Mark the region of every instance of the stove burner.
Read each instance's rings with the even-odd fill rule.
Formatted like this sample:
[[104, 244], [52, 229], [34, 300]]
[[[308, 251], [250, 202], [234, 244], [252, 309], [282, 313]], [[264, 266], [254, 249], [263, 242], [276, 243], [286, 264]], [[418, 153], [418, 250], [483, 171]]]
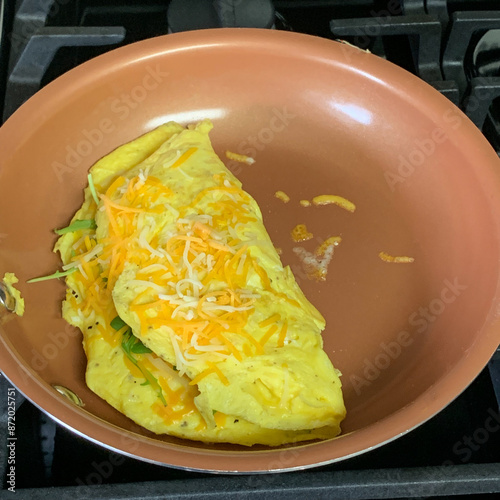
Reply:
[[271, 0], [215, 0], [211, 2], [204, 0], [172, 0], [168, 9], [168, 24], [170, 32], [177, 32], [201, 29], [224, 27], [238, 27], [271, 28], [274, 24], [275, 11]]
[[169, 30], [172, 32], [176, 32], [219, 27], [220, 21], [214, 4], [203, 0], [173, 0], [170, 5], [167, 13]]

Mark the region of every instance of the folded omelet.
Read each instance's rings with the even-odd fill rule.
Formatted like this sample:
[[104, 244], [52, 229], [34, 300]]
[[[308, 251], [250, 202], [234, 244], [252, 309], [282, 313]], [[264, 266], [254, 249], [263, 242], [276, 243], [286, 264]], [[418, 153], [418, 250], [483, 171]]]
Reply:
[[63, 306], [63, 318], [83, 331], [87, 360], [86, 383], [93, 391], [140, 425], [152, 431], [200, 441], [274, 445], [313, 439], [326, 439], [338, 435], [345, 412], [339, 376], [322, 347], [323, 317], [304, 296], [288, 267], [284, 268], [263, 224], [258, 205], [214, 153], [208, 135], [213, 125], [205, 120], [194, 127], [185, 128], [175, 123], [168, 123], [110, 153], [92, 167], [84, 203], [56, 245], [67, 273], [67, 294]]

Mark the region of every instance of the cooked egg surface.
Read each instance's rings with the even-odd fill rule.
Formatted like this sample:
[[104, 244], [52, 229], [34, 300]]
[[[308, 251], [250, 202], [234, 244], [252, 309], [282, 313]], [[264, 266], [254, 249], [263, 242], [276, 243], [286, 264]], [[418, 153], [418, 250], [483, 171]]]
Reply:
[[14, 286], [19, 281], [16, 275], [13, 273], [5, 273], [2, 281], [6, 288], [8, 293], [14, 300], [14, 313], [19, 316], [23, 316], [25, 309], [25, 303], [23, 298], [19, 290]]
[[54, 249], [61, 253], [65, 270], [75, 269], [67, 278], [68, 292], [62, 308], [65, 319], [82, 330], [87, 361], [86, 382], [92, 390], [137, 423], [154, 432], [203, 441], [275, 445], [338, 435], [345, 413], [339, 376], [322, 348], [321, 330], [325, 327], [323, 316], [306, 300], [288, 267], [284, 269], [265, 229], [258, 206], [214, 153], [208, 135], [212, 123], [205, 121], [190, 129], [171, 122], [121, 147], [99, 161], [90, 171], [98, 200], [97, 204], [89, 187], [85, 191], [85, 201], [72, 220], [96, 220], [92, 228], [75, 230], [60, 237]]

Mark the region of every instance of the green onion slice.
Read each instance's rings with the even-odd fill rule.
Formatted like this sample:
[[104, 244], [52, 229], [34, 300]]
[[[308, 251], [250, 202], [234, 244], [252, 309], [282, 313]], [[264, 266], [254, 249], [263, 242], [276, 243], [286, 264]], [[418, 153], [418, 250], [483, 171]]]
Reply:
[[74, 221], [68, 226], [60, 229], [53, 230], [56, 234], [60, 235], [79, 230], [86, 229], [96, 229], [97, 227], [95, 220], [91, 219], [82, 220], [78, 219]]
[[97, 205], [99, 204], [99, 199], [96, 191], [95, 186], [93, 182], [92, 176], [89, 172], [88, 176], [88, 180], [89, 186], [92, 196], [94, 200]]
[[74, 267], [66, 271], [57, 271], [51, 275], [39, 277], [28, 280], [27, 279], [27, 283], [33, 283], [42, 281], [64, 277], [76, 271], [78, 267]]
[[118, 316], [116, 316], [110, 323], [110, 325], [113, 329], [117, 331], [126, 326], [126, 323]]

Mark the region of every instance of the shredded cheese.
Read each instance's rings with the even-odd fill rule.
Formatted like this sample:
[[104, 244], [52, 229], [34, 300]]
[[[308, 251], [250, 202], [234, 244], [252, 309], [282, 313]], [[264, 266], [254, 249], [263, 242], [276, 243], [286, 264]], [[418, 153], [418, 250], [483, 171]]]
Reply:
[[298, 224], [292, 229], [291, 234], [292, 239], [296, 242], [307, 241], [313, 238], [313, 234], [308, 231], [306, 225], [304, 224]]
[[316, 255], [301, 247], [297, 247], [293, 248], [293, 252], [298, 256], [302, 263], [309, 279], [315, 279], [318, 281], [325, 281], [328, 271], [328, 267], [331, 261], [336, 243], [334, 242], [327, 246], [324, 250], [321, 255]]
[[313, 204], [317, 206], [320, 205], [325, 205], [334, 204], [350, 212], [354, 212], [356, 208], [355, 204], [347, 199], [343, 197], [336, 195], [320, 195], [313, 198]]
[[413, 257], [403, 256], [393, 256], [385, 252], [380, 252], [379, 254], [379, 258], [385, 262], [398, 263], [410, 263], [414, 262], [415, 259]]
[[333, 236], [328, 238], [323, 242], [323, 243], [316, 248], [315, 253], [318, 256], [324, 256], [326, 251], [332, 246], [337, 246], [341, 243], [342, 239], [340, 236]]
[[189, 149], [178, 158], [170, 167], [172, 169], [179, 167], [182, 164], [189, 158], [197, 151], [197, 147], [192, 147]]
[[284, 202], [284, 203], [288, 203], [290, 200], [290, 198], [285, 192], [281, 191], [276, 191], [275, 193], [275, 197], [280, 200]]
[[245, 163], [249, 165], [251, 165], [255, 163], [255, 159], [251, 157], [226, 150], [225, 154], [228, 159], [243, 163]]
[[[135, 264], [138, 270], [128, 284], [137, 291], [129, 306], [140, 322], [140, 335], [144, 335], [149, 328], [163, 328], [171, 340], [178, 375], [182, 376], [188, 371], [195, 374], [189, 385], [194, 387], [207, 376], [214, 375], [226, 386], [230, 382], [217, 363], [230, 357], [240, 362], [246, 357], [263, 354], [269, 345], [281, 347], [285, 346], [288, 324], [277, 314], [272, 314], [258, 324], [264, 331], [256, 338], [245, 330], [255, 307], [255, 301], [261, 298], [260, 290], [271, 291], [277, 299], [299, 305], [296, 301], [273, 288], [269, 275], [249, 250], [250, 246], [263, 244], [251, 231], [248, 223], [259, 219], [257, 206], [236, 183], [223, 175], [214, 176], [217, 186], [204, 187], [188, 206], [173, 206], [171, 199], [173, 192], [145, 170], [129, 180], [125, 174], [115, 179], [99, 197], [98, 210], [104, 209], [108, 226], [101, 228], [107, 236], [96, 241], [93, 233], [86, 234], [73, 244], [76, 255], [65, 267], [78, 269], [74, 282], [83, 295], [77, 300], [73, 295], [68, 299], [76, 304], [83, 323], [97, 313], [108, 319], [108, 323], [116, 316], [111, 295], [114, 285], [128, 263]], [[185, 174], [179, 167], [198, 151], [193, 147], [173, 159], [170, 168]], [[255, 276], [261, 284], [256, 289], [248, 285]], [[166, 395], [170, 394], [168, 383], [159, 381]], [[129, 360], [131, 373], [142, 372]], [[142, 356], [141, 361], [147, 364], [152, 356]], [[201, 205], [212, 213], [199, 213]], [[158, 363], [152, 363], [151, 373], [158, 369]], [[164, 407], [156, 409], [167, 419]]]
[[207, 376], [211, 374], [216, 374], [220, 379], [225, 386], [229, 385], [229, 381], [217, 366], [217, 365], [212, 362], [208, 362], [209, 368], [205, 370], [198, 375], [189, 382], [190, 385], [196, 385]]

